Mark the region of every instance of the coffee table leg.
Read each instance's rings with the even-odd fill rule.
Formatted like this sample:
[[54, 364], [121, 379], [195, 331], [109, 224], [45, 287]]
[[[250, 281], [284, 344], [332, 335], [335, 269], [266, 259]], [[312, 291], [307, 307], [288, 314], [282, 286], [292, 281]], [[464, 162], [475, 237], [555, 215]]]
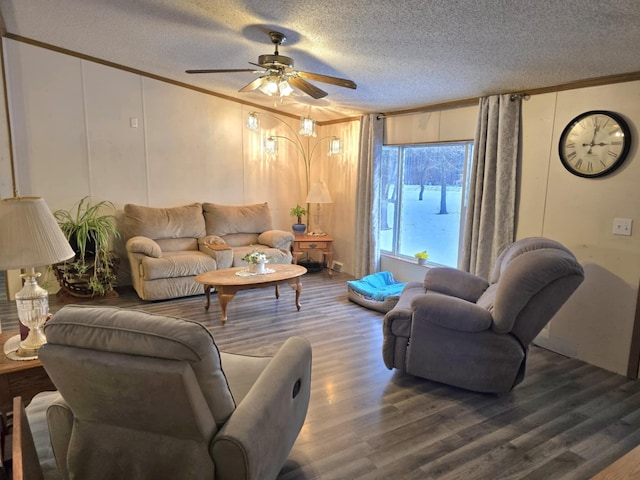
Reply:
[[208, 310], [210, 307], [210, 296], [211, 286], [209, 285], [205, 285], [204, 288], [204, 292], [206, 297], [206, 301], [205, 310]]
[[222, 313], [221, 316], [221, 323], [224, 325], [227, 319], [227, 306], [230, 301], [234, 298], [235, 292], [230, 293], [223, 290], [220, 286], [218, 289], [218, 298]]
[[295, 303], [298, 311], [300, 311], [301, 307], [300, 300], [299, 302], [301, 292], [302, 290], [302, 284], [300, 278], [301, 277], [297, 277], [294, 282], [289, 282], [290, 287], [295, 290]]

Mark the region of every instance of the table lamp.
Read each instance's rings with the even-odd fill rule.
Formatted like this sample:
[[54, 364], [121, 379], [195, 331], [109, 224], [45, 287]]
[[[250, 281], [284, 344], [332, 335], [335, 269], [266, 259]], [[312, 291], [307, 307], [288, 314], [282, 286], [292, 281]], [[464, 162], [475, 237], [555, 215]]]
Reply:
[[15, 296], [19, 319], [22, 324], [29, 328], [29, 335], [20, 344], [17, 355], [27, 357], [36, 355], [39, 347], [46, 342], [43, 327], [49, 313], [48, 292], [36, 283], [40, 273], [35, 272], [35, 267], [53, 264], [69, 259], [75, 254], [42, 197], [19, 197], [0, 200], [0, 270], [29, 269], [20, 276], [24, 281], [23, 287]]
[[[319, 181], [312, 185], [307, 197], [306, 201], [308, 204], [315, 203], [317, 204], [317, 209], [314, 218], [315, 227], [318, 228], [320, 216], [320, 204], [327, 203], [332, 203], [332, 198], [324, 181]], [[313, 230], [308, 233], [310, 235], [321, 236], [326, 234], [320, 230]]]

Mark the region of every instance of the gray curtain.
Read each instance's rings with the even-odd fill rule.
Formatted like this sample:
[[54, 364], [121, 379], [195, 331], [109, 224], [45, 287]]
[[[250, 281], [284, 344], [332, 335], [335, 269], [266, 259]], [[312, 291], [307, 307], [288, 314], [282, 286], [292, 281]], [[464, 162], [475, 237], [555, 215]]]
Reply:
[[360, 127], [359, 156], [356, 193], [356, 219], [355, 258], [354, 273], [357, 278], [379, 271], [379, 247], [378, 243], [379, 221], [380, 162], [382, 149], [383, 133], [383, 120], [377, 118], [377, 114], [370, 114], [361, 117]]
[[516, 183], [519, 160], [519, 147], [521, 108], [521, 97], [517, 95], [504, 94], [481, 98], [479, 104], [480, 108], [475, 138], [473, 160], [465, 227], [463, 253], [460, 268], [485, 278], [489, 277], [490, 269], [500, 251], [515, 240]]

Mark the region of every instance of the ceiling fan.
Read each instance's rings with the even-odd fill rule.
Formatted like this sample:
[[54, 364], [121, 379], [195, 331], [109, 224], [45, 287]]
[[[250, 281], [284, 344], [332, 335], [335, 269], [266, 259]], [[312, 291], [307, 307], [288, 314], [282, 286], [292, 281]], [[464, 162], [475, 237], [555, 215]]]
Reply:
[[248, 62], [265, 70], [247, 69], [217, 69], [185, 70], [189, 74], [246, 72], [264, 74], [238, 90], [242, 92], [252, 91], [258, 89], [264, 93], [271, 96], [275, 95], [286, 96], [293, 92], [292, 86], [316, 99], [325, 97], [328, 93], [307, 81], [307, 79], [353, 89], [357, 88], [356, 84], [350, 80], [325, 75], [297, 70], [293, 68], [294, 63], [292, 58], [279, 54], [278, 47], [286, 42], [286, 36], [280, 32], [272, 31], [268, 34], [275, 47], [274, 55], [259, 55], [258, 63]]

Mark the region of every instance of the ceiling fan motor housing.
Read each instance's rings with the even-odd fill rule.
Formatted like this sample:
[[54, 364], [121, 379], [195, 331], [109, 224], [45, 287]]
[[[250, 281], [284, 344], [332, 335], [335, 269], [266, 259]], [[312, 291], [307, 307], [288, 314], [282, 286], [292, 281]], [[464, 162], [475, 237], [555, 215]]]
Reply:
[[292, 68], [294, 64], [293, 59], [289, 57], [280, 55], [260, 55], [258, 58], [258, 65], [265, 67], [287, 67]]

